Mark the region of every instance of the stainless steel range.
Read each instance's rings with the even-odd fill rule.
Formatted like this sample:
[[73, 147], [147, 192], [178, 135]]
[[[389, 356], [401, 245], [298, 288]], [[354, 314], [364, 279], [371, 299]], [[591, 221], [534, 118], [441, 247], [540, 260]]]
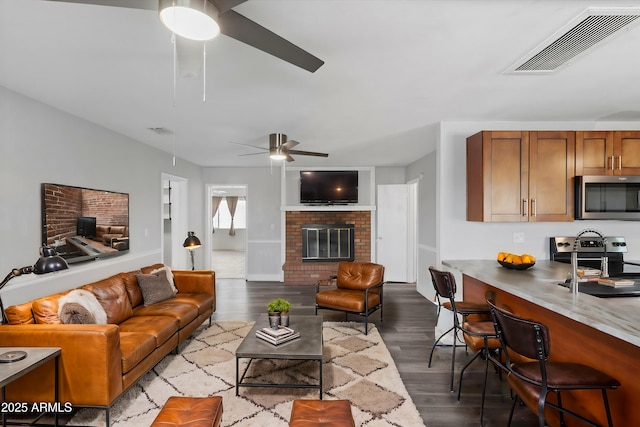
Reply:
[[[586, 237], [582, 236], [576, 246], [577, 257], [579, 266], [601, 269], [602, 256], [608, 257], [608, 272], [610, 277], [625, 277], [636, 281], [635, 285], [622, 288], [614, 288], [593, 282], [579, 284], [579, 291], [601, 297], [628, 296], [640, 296], [640, 264], [624, 261], [624, 255], [628, 250], [626, 241], [624, 237], [608, 236], [602, 237]], [[573, 251], [576, 237], [564, 236], [550, 237], [550, 260], [571, 264], [571, 255]]]

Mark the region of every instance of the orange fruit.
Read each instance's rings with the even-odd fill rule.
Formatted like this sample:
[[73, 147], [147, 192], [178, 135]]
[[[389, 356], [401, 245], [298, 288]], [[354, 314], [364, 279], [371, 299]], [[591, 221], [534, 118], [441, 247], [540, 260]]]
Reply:
[[518, 255], [514, 255], [511, 262], [514, 264], [523, 264], [523, 262], [522, 257]]
[[509, 263], [514, 263], [514, 261], [513, 260], [516, 255], [512, 254], [508, 254], [508, 256], [502, 261]]
[[522, 263], [525, 264], [531, 264], [535, 262], [535, 257], [534, 257], [531, 255], [527, 254], [523, 254], [522, 256], [521, 254]]
[[497, 260], [500, 261], [504, 261], [504, 259], [510, 254], [507, 252], [499, 252], [497, 256]]

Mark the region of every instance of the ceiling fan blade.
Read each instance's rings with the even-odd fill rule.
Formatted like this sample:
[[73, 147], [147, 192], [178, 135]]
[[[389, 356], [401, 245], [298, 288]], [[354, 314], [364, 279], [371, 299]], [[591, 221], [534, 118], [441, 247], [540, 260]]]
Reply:
[[299, 144], [299, 142], [292, 140], [288, 140], [288, 141], [283, 144], [282, 143], [282, 148], [286, 149], [287, 150], [291, 150], [291, 149]]
[[219, 14], [218, 22], [222, 33], [226, 35], [256, 48], [292, 64], [311, 72], [315, 72], [325, 62], [290, 42], [242, 15], [232, 10]]
[[[269, 151], [269, 149], [267, 148], [256, 146], [248, 144], [234, 142], [228, 141], [229, 144], [232, 144], [245, 146], [254, 148], [266, 151]], [[258, 153], [261, 154], [263, 153]]]
[[88, 4], [119, 7], [139, 9], [150, 10], [158, 10], [158, 0], [47, 0], [49, 1], [66, 2], [71, 3]]
[[263, 155], [266, 154], [261, 152], [259, 153], [255, 153], [239, 154], [237, 155], [238, 157], [247, 156], [259, 155]]
[[327, 157], [330, 156], [326, 153], [312, 152], [308, 151], [292, 150], [287, 150], [288, 154], [303, 155], [321, 157]]
[[234, 7], [246, 2], [248, 0], [208, 0], [210, 1], [214, 4], [219, 13], [221, 14], [226, 12]]
[[296, 160], [287, 153], [286, 156], [285, 160], [288, 162], [292, 162]]

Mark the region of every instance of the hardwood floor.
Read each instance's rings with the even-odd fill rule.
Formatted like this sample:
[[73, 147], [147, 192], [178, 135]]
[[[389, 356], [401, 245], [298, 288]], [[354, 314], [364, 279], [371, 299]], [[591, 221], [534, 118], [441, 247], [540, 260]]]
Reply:
[[[456, 349], [456, 393], [449, 392], [451, 347], [440, 347], [436, 349], [431, 369], [427, 367], [429, 352], [434, 340], [434, 328], [436, 321], [436, 307], [417, 292], [414, 284], [390, 283], [384, 287], [384, 321], [381, 325], [379, 314], [372, 314], [373, 322], [378, 328], [394, 360], [407, 389], [422, 416], [427, 427], [463, 427], [480, 425], [480, 408], [484, 363], [481, 359], [476, 360], [465, 374], [460, 402], [457, 399], [457, 384], [459, 372], [472, 355], [461, 348]], [[291, 314], [314, 314], [314, 286], [288, 286], [275, 282], [246, 282], [242, 279], [216, 279], [217, 309], [213, 320], [253, 320], [266, 311], [267, 302], [277, 296], [287, 299], [294, 305]], [[505, 378], [500, 379], [490, 365], [485, 406], [484, 427], [506, 426], [512, 401]], [[537, 427], [537, 418], [526, 407], [517, 406], [512, 427]], [[327, 320], [344, 321], [344, 313], [321, 309], [320, 313]], [[357, 320], [358, 316], [350, 316], [350, 320]]]

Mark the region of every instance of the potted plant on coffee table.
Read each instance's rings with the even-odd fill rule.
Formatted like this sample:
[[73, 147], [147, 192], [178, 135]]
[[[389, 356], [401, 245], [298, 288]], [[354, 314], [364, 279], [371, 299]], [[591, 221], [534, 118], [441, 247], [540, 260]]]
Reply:
[[290, 302], [281, 298], [278, 298], [268, 303], [268, 310], [270, 322], [270, 326], [274, 327], [274, 322], [277, 317], [279, 320], [275, 327], [278, 325], [289, 326], [289, 312], [291, 308]]

